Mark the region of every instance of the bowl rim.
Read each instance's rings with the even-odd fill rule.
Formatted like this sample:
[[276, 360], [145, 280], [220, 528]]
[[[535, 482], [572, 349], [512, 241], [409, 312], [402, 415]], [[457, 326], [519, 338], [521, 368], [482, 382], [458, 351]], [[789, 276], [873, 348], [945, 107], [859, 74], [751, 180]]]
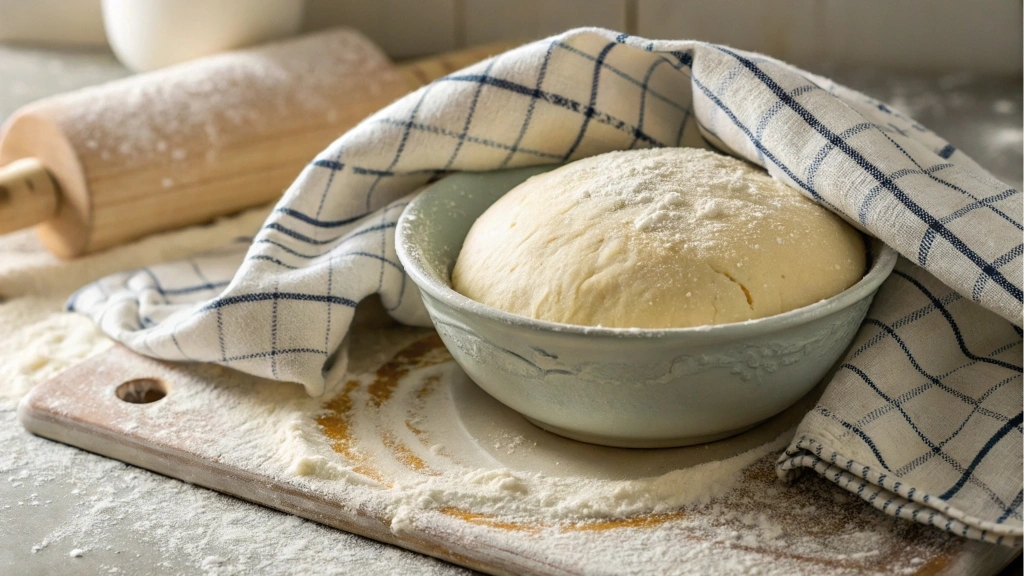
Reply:
[[787, 312], [750, 320], [722, 324], [675, 328], [621, 328], [577, 325], [535, 319], [506, 312], [471, 299], [455, 291], [450, 285], [430, 272], [418, 245], [409, 235], [425, 205], [453, 184], [453, 178], [460, 176], [484, 177], [520, 171], [527, 172], [543, 167], [532, 166], [517, 169], [483, 172], [458, 172], [431, 184], [409, 202], [399, 219], [396, 229], [395, 249], [403, 268], [418, 288], [437, 300], [458, 311], [508, 325], [535, 331], [587, 336], [635, 339], [652, 338], [679, 338], [698, 337], [704, 341], [764, 335], [810, 322], [831, 315], [873, 295], [894, 269], [899, 256], [896, 251], [874, 236], [866, 236], [873, 246], [868, 251], [875, 255], [867, 271], [859, 281], [839, 294]]

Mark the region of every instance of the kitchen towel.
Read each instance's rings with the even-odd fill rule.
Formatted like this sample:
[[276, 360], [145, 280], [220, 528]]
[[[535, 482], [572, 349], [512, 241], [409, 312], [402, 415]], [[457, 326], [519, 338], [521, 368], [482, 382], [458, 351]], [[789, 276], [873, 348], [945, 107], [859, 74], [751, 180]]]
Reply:
[[301, 383], [314, 396], [324, 393], [323, 371], [338, 355], [357, 302], [376, 292], [396, 320], [427, 326], [430, 321], [394, 253], [394, 227], [410, 194], [451, 171], [477, 171], [566, 162], [612, 150], [661, 146], [714, 147], [765, 167], [771, 175], [860, 226], [899, 251], [903, 257], [879, 293], [853, 349], [778, 464], [780, 476], [813, 469], [887, 513], [925, 523], [967, 537], [1017, 546], [1022, 538], [1022, 204], [1019, 192], [998, 181], [951, 144], [885, 104], [770, 58], [711, 44], [689, 41], [652, 41], [600, 29], [578, 29], [515, 49], [440, 79], [373, 115], [332, 144], [306, 167], [256, 235], [201, 258], [112, 275], [78, 291], [67, 308], [90, 315], [109, 335], [142, 354], [169, 360], [214, 362], [260, 376]]

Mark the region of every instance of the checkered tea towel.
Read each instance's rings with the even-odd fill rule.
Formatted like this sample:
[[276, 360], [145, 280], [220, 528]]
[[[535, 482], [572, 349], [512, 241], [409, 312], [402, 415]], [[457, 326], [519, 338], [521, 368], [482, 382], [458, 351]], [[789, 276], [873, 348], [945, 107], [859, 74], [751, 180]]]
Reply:
[[1022, 198], [927, 128], [870, 98], [767, 57], [693, 41], [652, 41], [597, 29], [580, 29], [524, 46], [442, 78], [380, 111], [334, 142], [303, 170], [256, 236], [200, 258], [118, 274], [85, 287], [72, 297], [67, 308], [90, 315], [106, 333], [139, 353], [168, 360], [212, 362], [268, 378], [302, 383], [313, 396], [324, 393], [323, 370], [339, 350], [358, 301], [376, 292], [396, 320], [428, 326], [424, 308], [394, 254], [394, 227], [410, 194], [443, 174], [565, 162], [613, 150], [661, 146], [713, 146], [766, 168], [771, 175], [882, 239], [905, 257], [880, 292], [850, 355], [778, 464], [781, 475], [811, 468], [886, 512], [973, 538], [1019, 546], [1022, 533]]

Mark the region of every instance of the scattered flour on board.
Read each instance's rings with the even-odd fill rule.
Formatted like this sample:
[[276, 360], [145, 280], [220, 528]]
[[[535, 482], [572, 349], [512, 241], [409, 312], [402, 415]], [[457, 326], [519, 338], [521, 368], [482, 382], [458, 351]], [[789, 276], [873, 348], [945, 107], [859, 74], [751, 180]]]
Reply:
[[[411, 370], [391, 391], [378, 411], [353, 409], [347, 422], [348, 442], [365, 450], [352, 462], [337, 454], [309, 413], [296, 413], [284, 428], [277, 456], [292, 477], [328, 494], [344, 493], [386, 516], [395, 535], [444, 533], [456, 541], [469, 541], [584, 572], [628, 573], [654, 567], [673, 573], [799, 574], [819, 571], [825, 564], [837, 573], [869, 573], [880, 568], [907, 575], [916, 571], [905, 538], [913, 539], [917, 552], [930, 558], [952, 540], [936, 532], [893, 520], [860, 503], [835, 486], [814, 477], [793, 490], [775, 481], [774, 457], [791, 438], [791, 431], [733, 456], [647, 475], [626, 469], [624, 479], [603, 477], [605, 469], [629, 467], [620, 462], [594, 463], [593, 451], [612, 450], [572, 443], [559, 445], [539, 438], [545, 434], [518, 418], [518, 425], [498, 419], [494, 400], [463, 404], [459, 411], [494, 413], [493, 433], [449, 423], [461, 417], [452, 410], [457, 384], [423, 395], [422, 382], [449, 382], [449, 369], [443, 365]], [[825, 519], [840, 523], [827, 538], [806, 529]], [[374, 377], [353, 363], [344, 380], [369, 383]], [[355, 406], [373, 401], [362, 387], [347, 396]], [[601, 527], [636, 520], [642, 530], [605, 530]], [[528, 461], [548, 460], [544, 472], [509, 463]], [[330, 378], [329, 398], [339, 393], [339, 382]], [[477, 524], [452, 520], [461, 513], [477, 519]], [[588, 462], [572, 459], [591, 450]], [[403, 421], [416, 424], [413, 434]], [[391, 357], [382, 352], [377, 361]], [[476, 436], [460, 443], [462, 436]]]
[[623, 518], [639, 514], [668, 513], [689, 505], [705, 503], [729, 493], [739, 480], [744, 469], [769, 453], [775, 453], [784, 448], [790, 438], [786, 436], [724, 461], [711, 462], [649, 478], [615, 481], [552, 477], [542, 474], [526, 474], [506, 469], [471, 469], [448, 471], [439, 476], [421, 476], [396, 485], [397, 499], [406, 508], [431, 508], [458, 507], [478, 513], [498, 515], [508, 521], [579, 521]]
[[[408, 342], [408, 333], [391, 342], [385, 333], [349, 362], [349, 374], [329, 374], [330, 389], [324, 398], [309, 398], [300, 386], [251, 380], [218, 366], [205, 367], [226, 383], [176, 402], [150, 404], [139, 413], [181, 419], [196, 435], [193, 450], [229, 465], [255, 470], [385, 518], [395, 534], [442, 530], [451, 538], [489, 543], [517, 556], [550, 558], [562, 565], [596, 573], [637, 571], [671, 562], [671, 572], [699, 574], [721, 569], [740, 574], [793, 574], [808, 570], [808, 565], [785, 557], [794, 554], [840, 564], [852, 575], [870, 568], [872, 560], [902, 544], [893, 536], [907, 531], [926, 546], [917, 556], [948, 546], [947, 537], [900, 523], [854, 501], [854, 507], [839, 488], [815, 479], [791, 491], [774, 482], [773, 455], [786, 444], [787, 435], [729, 458], [626, 480], [574, 474], [570, 454], [563, 453], [549, 471], [523, 470], [507, 465], [508, 459], [528, 458], [543, 447], [525, 428], [499, 430], [479, 444], [493, 455], [473, 453], [450, 437], [438, 437], [418, 447], [416, 455], [439, 469], [439, 475], [415, 474], [397, 465], [387, 469], [389, 488], [335, 452], [314, 418], [351, 377], [366, 384], [376, 368]], [[14, 497], [0, 502], [0, 526], [53, 507], [59, 523], [38, 523], [41, 532], [21, 554], [60, 554], [68, 562], [93, 562], [105, 571], [198, 572], [214, 574], [375, 571], [380, 565], [401, 573], [459, 573], [462, 569], [204, 490], [26, 434], [15, 421], [15, 403], [27, 390], [81, 359], [105, 349], [110, 344], [86, 319], [59, 312], [64, 298], [77, 286], [110, 271], [138, 266], [159, 258], [179, 258], [258, 228], [265, 212], [257, 211], [215, 226], [159, 237], [69, 263], [46, 260], [27, 238], [4, 239], [12, 257], [0, 271], [0, 290], [7, 299], [0, 307], [0, 322], [17, 328], [0, 340], [0, 485]], [[450, 398], [443, 389], [434, 402], [418, 406], [413, 386], [422, 378], [451, 372], [449, 363], [412, 373], [395, 389], [395, 416], [416, 408], [418, 426], [449, 424]], [[844, 511], [849, 525], [828, 541], [794, 535], [793, 523], [816, 522]], [[586, 527], [639, 514], [671, 516], [683, 508], [681, 519], [634, 530], [589, 531]], [[501, 531], [444, 515], [452, 508], [527, 527], [526, 531]], [[380, 424], [368, 417], [353, 423], [360, 440], [380, 439]], [[782, 497], [794, 502], [784, 519], [763, 512]], [[778, 550], [781, 560], [768, 566], [754, 549]], [[70, 496], [52, 501], [38, 497], [43, 486], [49, 495], [59, 486]], [[897, 565], [897, 572], [914, 572], [910, 556]], [[120, 422], [125, 431], [141, 425], [141, 420]], [[212, 417], [202, 410], [211, 406], [227, 407]], [[751, 474], [769, 480], [751, 483]]]
[[[519, 557], [544, 557], [566, 567], [596, 573], [642, 571], [644, 567], [669, 565], [676, 573], [796, 574], [820, 565], [792, 559], [793, 555], [839, 565], [848, 574], [870, 571], [877, 559], [907, 545], [900, 537], [915, 539], [914, 557], [932, 558], [952, 541], [941, 533], [894, 520], [845, 496], [841, 489], [813, 477], [793, 491], [774, 482], [773, 459], [788, 435], [723, 460], [621, 479], [574, 473], [569, 452], [538, 457], [556, 461], [546, 472], [508, 466], [512, 459], [529, 459], [544, 447], [526, 429], [503, 429], [480, 441], [475, 453], [452, 436], [432, 438], [417, 448], [416, 457], [437, 468], [438, 475], [412, 473], [398, 465], [387, 469], [388, 487], [336, 453], [314, 418], [350, 378], [366, 385], [375, 369], [408, 343], [409, 328], [364, 343], [362, 352], [348, 363], [349, 374], [329, 374], [330, 389], [324, 398], [310, 398], [299, 385], [253, 381], [216, 365], [203, 368], [225, 383], [174, 402], [140, 406], [140, 420], [119, 422], [126, 431], [142, 425], [145, 415], [177, 418], [196, 434], [192, 449], [210, 459], [259, 472], [389, 520], [393, 533], [443, 533], [456, 540], [486, 542]], [[103, 571], [200, 572], [209, 574], [371, 572], [385, 565], [392, 571], [415, 574], [461, 573], [457, 567], [288, 516], [29, 435], [16, 423], [16, 401], [35, 385], [111, 345], [85, 318], [59, 312], [69, 292], [101, 275], [163, 259], [180, 258], [255, 230], [266, 214], [263, 209], [211, 226], [157, 237], [71, 262], [48, 259], [28, 236], [6, 236], [0, 248], [11, 257], [0, 260], [0, 324], [14, 328], [0, 337], [0, 491], [0, 526], [10, 526], [30, 515], [50, 518], [20, 528], [39, 531], [19, 554], [61, 555], [66, 562], [91, 563]], [[412, 422], [423, 427], [452, 424], [443, 411], [452, 402], [443, 389], [432, 403], [419, 405], [412, 391], [419, 380], [452, 372], [451, 362], [412, 372], [399, 383], [388, 422], [401, 424], [408, 409], [421, 410]], [[592, 530], [588, 527], [639, 514], [679, 518], [642, 529]], [[831, 517], [846, 518], [837, 535], [826, 540], [804, 536], [793, 527]], [[525, 528], [498, 532], [491, 526], [458, 520], [444, 513], [452, 508]], [[380, 440], [380, 425], [369, 416], [353, 424], [360, 441]], [[909, 555], [894, 565], [897, 572], [910, 574], [917, 570]], [[755, 549], [776, 551], [780, 558], [769, 566]], [[779, 499], [789, 499], [784, 517], [763, 512], [779, 508]], [[63, 490], [67, 498], [40, 497]], [[202, 410], [221, 406], [214, 416]], [[356, 400], [367, 398], [362, 387]]]
[[[527, 428], [499, 430], [470, 450], [452, 435], [434, 438], [415, 449], [436, 474], [417, 474], [393, 463], [384, 471], [386, 483], [367, 474], [334, 450], [314, 418], [350, 378], [366, 385], [376, 368], [408, 342], [409, 329], [369, 340], [346, 374], [329, 374], [330, 389], [324, 398], [310, 398], [300, 386], [252, 380], [215, 365], [203, 368], [224, 383], [182, 399], [140, 407], [139, 418], [118, 423], [126, 430], [136, 429], [148, 415], [177, 418], [195, 435], [191, 448], [208, 459], [259, 472], [389, 520], [393, 533], [443, 533], [459, 541], [484, 542], [517, 556], [549, 559], [565, 568], [595, 573], [643, 572], [644, 567], [665, 566], [678, 573], [796, 574], [828, 563], [849, 574], [869, 572], [878, 558], [907, 546], [901, 538], [914, 538], [915, 551], [889, 567], [907, 575], [917, 570], [913, 558], [932, 558], [953, 540], [938, 532], [896, 521], [850, 499], [839, 488], [814, 478], [791, 491], [774, 482], [773, 455], [787, 443], [788, 435], [725, 459], [621, 479], [575, 473], [570, 452], [536, 456], [543, 447]], [[51, 555], [109, 572], [200, 572], [210, 574], [372, 572], [383, 566], [398, 573], [447, 574], [463, 572], [457, 567], [288, 516], [29, 435], [16, 423], [16, 401], [34, 386], [79, 361], [111, 346], [87, 319], [60, 312], [63, 301], [75, 288], [101, 275], [163, 259], [180, 258], [253, 231], [265, 217], [265, 208], [212, 226], [164, 235], [71, 262], [48, 259], [27, 235], [2, 238], [0, 266], [0, 324], [13, 328], [0, 337], [0, 491], [0, 525], [38, 531], [20, 555]], [[419, 410], [416, 426], [450, 425], [451, 392], [441, 389], [430, 403], [419, 405], [414, 387], [425, 377], [451, 375], [451, 362], [412, 372], [399, 383], [387, 422], [401, 424], [409, 410]], [[634, 529], [598, 530], [590, 527], [640, 514], [675, 519]], [[839, 517], [845, 522], [830, 539], [810, 538], [793, 526]], [[352, 424], [359, 441], [381, 441], [381, 424], [368, 415]], [[506, 531], [446, 515], [452, 508], [524, 528]], [[507, 464], [515, 459], [556, 459], [548, 471], [526, 470]], [[755, 549], [775, 551], [780, 557], [769, 566]], [[780, 509], [780, 499], [788, 499], [782, 516], [764, 512]], [[48, 519], [34, 522], [18, 521], [29, 516]], [[67, 498], [45, 497], [63, 490]], [[410, 429], [393, 431], [410, 439]], [[367, 399], [361, 387], [355, 399]], [[202, 410], [220, 406], [214, 415]]]
[[[316, 524], [34, 436], [26, 432], [16, 420], [17, 401], [33, 387], [82, 360], [109, 348], [112, 344], [86, 317], [62, 312], [64, 301], [77, 287], [107, 274], [156, 262], [184, 258], [256, 231], [270, 208], [259, 208], [219, 223], [156, 236], [128, 245], [70, 261], [62, 261], [45, 252], [30, 230], [0, 237], [0, 505], [0, 534], [11, 562], [47, 567], [47, 571], [106, 574], [362, 574], [379, 573], [381, 565], [396, 573], [421, 575], [468, 574], [467, 570], [430, 558]], [[274, 442], [273, 430], [259, 436], [263, 442]], [[257, 421], [248, 423], [249, 431], [267, 429]]]

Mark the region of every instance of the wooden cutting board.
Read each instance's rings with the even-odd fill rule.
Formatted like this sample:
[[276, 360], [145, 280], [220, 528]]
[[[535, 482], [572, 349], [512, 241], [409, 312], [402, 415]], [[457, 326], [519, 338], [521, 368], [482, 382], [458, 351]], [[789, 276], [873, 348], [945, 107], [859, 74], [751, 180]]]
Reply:
[[361, 323], [352, 333], [348, 368], [324, 398], [309, 399], [299, 386], [262, 380], [219, 367], [157, 362], [118, 347], [78, 365], [33, 390], [19, 406], [20, 422], [35, 434], [328, 525], [493, 574], [579, 574], [755, 572], [787, 574], [992, 574], [1014, 557], [1016, 550], [966, 540], [884, 515], [832, 484], [811, 475], [790, 486], [779, 483], [773, 471], [777, 448], [751, 461], [732, 489], [712, 502], [604, 519], [539, 516], [510, 518], [462, 501], [410, 505], [402, 490], [422, 480], [479, 477], [482, 470], [555, 479], [583, 478], [592, 489], [681, 470], [733, 456], [772, 442], [779, 447], [820, 393], [818, 389], [794, 407], [745, 434], [706, 446], [658, 450], [615, 449], [574, 442], [542, 431], [482, 392], [457, 368], [433, 331], [412, 329], [375, 320]]

